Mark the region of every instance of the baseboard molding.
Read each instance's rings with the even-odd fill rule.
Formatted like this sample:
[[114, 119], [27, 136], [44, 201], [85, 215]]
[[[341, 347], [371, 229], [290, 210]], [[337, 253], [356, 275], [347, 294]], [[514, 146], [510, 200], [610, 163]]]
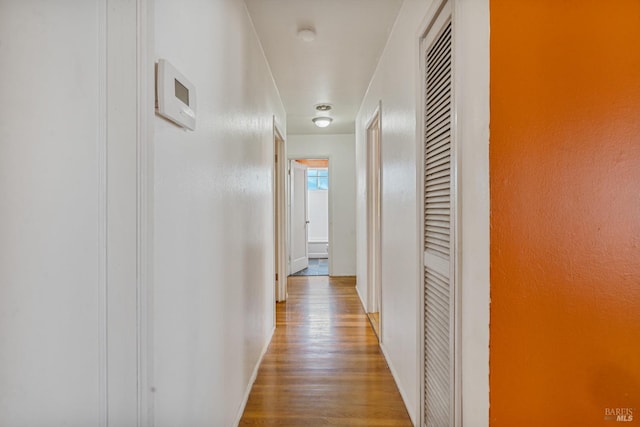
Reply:
[[264, 357], [272, 340], [275, 330], [275, 326], [271, 331], [267, 340], [262, 350], [259, 358], [255, 366], [245, 391], [243, 399], [238, 411], [236, 418], [233, 425], [237, 427], [239, 424], [242, 417], [251, 392], [253, 386], [257, 378], [258, 372]]
[[403, 388], [397, 379], [399, 378], [393, 364], [391, 362], [384, 345], [380, 342], [380, 347], [384, 356], [384, 357], [393, 377], [397, 387], [400, 393], [406, 409], [413, 424], [415, 426], [417, 425], [416, 416], [417, 415], [414, 410], [416, 408], [410, 408], [405, 390]]

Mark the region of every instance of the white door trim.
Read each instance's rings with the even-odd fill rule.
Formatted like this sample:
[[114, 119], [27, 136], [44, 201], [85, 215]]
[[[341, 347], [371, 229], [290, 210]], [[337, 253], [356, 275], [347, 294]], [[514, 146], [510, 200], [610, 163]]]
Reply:
[[380, 100], [366, 127], [366, 169], [366, 217], [367, 223], [366, 227], [367, 243], [367, 312], [379, 312], [380, 318], [379, 342], [382, 342], [382, 261], [381, 257], [382, 237], [382, 160], [381, 156], [382, 128], [381, 105]]
[[457, 279], [461, 285], [459, 298], [461, 326], [460, 330], [461, 356], [460, 365], [462, 380], [461, 386], [462, 400], [462, 422], [474, 426], [489, 426], [489, 369], [490, 261], [489, 129], [489, 0], [470, 1], [453, 0], [453, 13], [454, 35], [453, 43], [455, 126], [459, 154], [457, 178], [458, 182], [459, 228], [459, 253], [460, 267]]
[[273, 122], [274, 155], [279, 159], [276, 163], [276, 167], [273, 172], [274, 176], [274, 187], [275, 195], [274, 200], [278, 207], [274, 206], [274, 224], [277, 224], [277, 229], [273, 231], [278, 234], [275, 237], [277, 244], [275, 248], [277, 263], [275, 267], [277, 276], [276, 301], [280, 302], [286, 300], [287, 296], [287, 249], [286, 216], [285, 179], [287, 167], [287, 163], [285, 157], [285, 140], [274, 115]]
[[137, 277], [136, 294], [137, 298], [138, 394], [138, 427], [150, 427], [155, 426], [153, 392], [154, 387], [153, 340], [153, 310], [154, 254], [153, 249], [154, 231], [154, 143], [155, 71], [154, 55], [154, 0], [137, 0], [137, 90], [137, 152], [138, 156], [137, 181]]
[[[328, 268], [329, 276], [333, 276], [333, 251], [335, 239], [333, 232], [333, 220], [334, 222], [332, 195], [333, 179], [335, 175], [332, 169], [333, 167], [332, 156], [328, 154], [310, 154], [306, 155], [289, 156], [287, 161], [298, 160], [305, 160], [310, 159], [327, 160], [329, 165], [328, 167], [329, 173], [328, 204], [328, 235], [329, 233]], [[287, 243], [286, 254], [288, 258], [290, 254], [290, 231], [288, 227], [287, 232]], [[287, 202], [287, 223], [290, 228], [290, 204]], [[287, 184], [286, 193], [287, 191], [287, 200], [290, 201], [290, 180], [286, 180]], [[290, 272], [290, 266], [287, 266], [287, 271]]]
[[154, 425], [153, 415], [152, 310], [153, 260], [153, 125], [155, 97], [153, 45], [153, 0], [140, 0], [114, 8], [111, 0], [101, 0], [99, 12], [99, 88], [99, 245], [99, 397], [98, 426], [105, 427], [123, 424], [150, 427]]

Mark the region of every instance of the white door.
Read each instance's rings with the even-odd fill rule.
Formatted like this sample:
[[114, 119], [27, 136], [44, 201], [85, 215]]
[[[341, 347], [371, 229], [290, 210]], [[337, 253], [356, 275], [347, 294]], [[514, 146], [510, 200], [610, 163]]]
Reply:
[[291, 267], [290, 274], [293, 274], [308, 267], [308, 229], [307, 194], [307, 166], [292, 159], [291, 164], [291, 206], [290, 210], [291, 232]]
[[446, 3], [423, 42], [425, 105], [424, 109], [423, 176], [424, 203], [423, 208], [424, 303], [423, 346], [424, 357], [423, 400], [423, 426], [458, 426], [462, 423], [459, 415], [458, 380], [456, 335], [456, 291], [455, 274], [456, 250], [455, 221], [456, 215], [455, 196], [456, 192], [454, 168], [456, 161], [453, 127], [452, 28], [450, 3]]

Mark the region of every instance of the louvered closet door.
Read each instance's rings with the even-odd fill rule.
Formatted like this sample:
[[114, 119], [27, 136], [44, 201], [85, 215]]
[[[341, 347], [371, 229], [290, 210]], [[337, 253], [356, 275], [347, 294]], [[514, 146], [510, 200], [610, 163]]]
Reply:
[[450, 20], [445, 26], [434, 29], [440, 34], [426, 47], [425, 58], [426, 101], [425, 106], [424, 165], [424, 316], [424, 356], [424, 421], [426, 426], [445, 427], [454, 426], [454, 346], [452, 258], [452, 150], [452, 30]]

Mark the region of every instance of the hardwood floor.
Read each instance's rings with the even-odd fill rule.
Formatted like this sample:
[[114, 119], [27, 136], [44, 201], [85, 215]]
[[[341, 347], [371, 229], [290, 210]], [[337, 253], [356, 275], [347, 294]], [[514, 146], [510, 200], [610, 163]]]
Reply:
[[412, 426], [411, 422], [395, 383], [388, 368], [368, 319], [355, 292], [355, 278], [316, 277], [290, 277], [288, 283], [288, 301], [277, 305], [277, 327], [271, 344], [264, 358], [241, 420], [240, 426], [381, 426]]

